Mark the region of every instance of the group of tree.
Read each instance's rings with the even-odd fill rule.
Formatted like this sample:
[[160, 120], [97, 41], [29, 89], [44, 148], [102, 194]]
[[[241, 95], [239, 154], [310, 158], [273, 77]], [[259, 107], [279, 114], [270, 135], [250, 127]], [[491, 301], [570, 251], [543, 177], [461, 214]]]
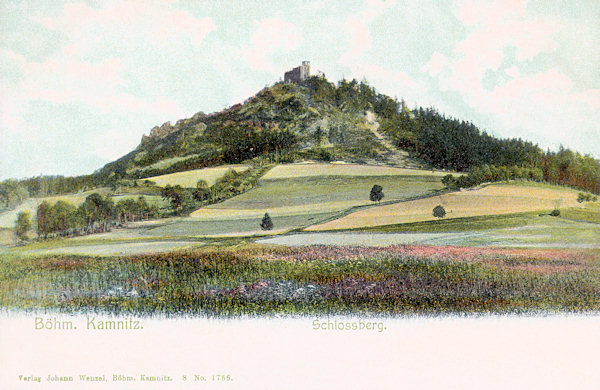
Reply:
[[42, 197], [51, 195], [71, 193], [99, 187], [110, 184], [111, 180], [105, 176], [94, 174], [71, 177], [59, 176], [40, 176], [23, 179], [22, 180], [8, 179], [0, 182], [0, 203], [3, 207], [10, 208], [21, 202], [28, 197]]
[[497, 167], [493, 165], [484, 165], [471, 168], [467, 174], [456, 177], [450, 173], [442, 178], [442, 182], [447, 188], [452, 189], [466, 188], [478, 185], [482, 183], [489, 182], [507, 181], [509, 180], [522, 179], [540, 182], [543, 181], [543, 171], [539, 168], [531, 168], [515, 166], [510, 167], [502, 166]]
[[[587, 155], [582, 155], [562, 147], [556, 152], [543, 152], [536, 144], [518, 139], [498, 139], [481, 131], [472, 123], [446, 117], [435, 110], [421, 108], [410, 111], [403, 109], [401, 104], [397, 104], [396, 111], [385, 111], [386, 113], [395, 112], [392, 116], [382, 119], [382, 130], [387, 133], [397, 146], [411, 151], [416, 156], [437, 168], [454, 170], [463, 172], [486, 166], [495, 166], [505, 171], [501, 173], [492, 180], [502, 180], [518, 169], [528, 170], [532, 180], [540, 180], [587, 190], [596, 193], [600, 193], [600, 161]], [[528, 176], [517, 173], [513, 176], [519, 177]], [[479, 180], [471, 174], [471, 179]]]
[[122, 199], [115, 203], [110, 197], [101, 195], [96, 192], [86, 197], [85, 201], [77, 207], [67, 202], [60, 200], [53, 204], [45, 201], [38, 206], [36, 214], [36, 224], [38, 235], [43, 238], [52, 235], [71, 235], [93, 233], [108, 231], [112, 227], [123, 223], [153, 218], [159, 214], [156, 206], [149, 205], [144, 197], [140, 196], [137, 200], [131, 199]]
[[23, 183], [13, 179], [8, 179], [0, 182], [0, 208], [4, 208], [9, 209], [15, 207], [29, 197], [29, 193], [27, 189], [23, 184]]
[[183, 214], [203, 206], [224, 200], [253, 188], [259, 178], [268, 167], [257, 165], [241, 172], [231, 169], [228, 170], [210, 187], [205, 180], [199, 180], [194, 188], [185, 188], [180, 185], [166, 185], [162, 190], [162, 196], [171, 203], [174, 214]]

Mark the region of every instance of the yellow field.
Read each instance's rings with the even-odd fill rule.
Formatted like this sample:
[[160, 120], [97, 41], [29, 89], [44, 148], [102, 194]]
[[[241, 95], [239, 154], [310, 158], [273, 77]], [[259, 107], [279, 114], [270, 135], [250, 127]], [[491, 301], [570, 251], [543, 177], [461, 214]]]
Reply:
[[205, 180], [210, 187], [230, 169], [233, 169], [238, 172], [243, 172], [249, 169], [249, 166], [243, 165], [227, 165], [211, 168], [206, 168], [174, 173], [146, 178], [145, 180], [149, 180], [153, 182], [158, 186], [163, 187], [167, 185], [176, 186], [174, 185], [179, 185], [185, 188], [195, 188], [198, 180]]
[[426, 170], [408, 169], [398, 168], [386, 166], [379, 166], [352, 164], [333, 164], [311, 163], [303, 163], [301, 164], [280, 164], [268, 171], [261, 179], [266, 180], [319, 176], [424, 176], [443, 176], [448, 174], [448, 172]]
[[304, 230], [313, 231], [319, 231], [379, 226], [406, 223], [427, 221], [436, 219], [432, 214], [433, 207], [441, 204], [447, 212], [445, 219], [535, 211], [542, 211], [565, 207], [583, 207], [577, 201], [577, 191], [558, 187], [549, 188], [521, 185], [513, 185], [497, 184], [478, 189], [468, 190], [428, 198], [371, 208], [355, 212], [339, 219], [310, 227]]

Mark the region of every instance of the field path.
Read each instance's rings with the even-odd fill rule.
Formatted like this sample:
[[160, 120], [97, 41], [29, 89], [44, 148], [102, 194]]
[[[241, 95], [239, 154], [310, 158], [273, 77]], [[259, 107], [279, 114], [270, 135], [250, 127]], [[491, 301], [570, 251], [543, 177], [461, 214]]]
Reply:
[[366, 116], [366, 124], [369, 129], [386, 148], [388, 150], [385, 154], [386, 159], [396, 166], [405, 168], [424, 169], [423, 165], [410, 158], [409, 153], [403, 150], [398, 149], [384, 134], [379, 131], [380, 126], [375, 113], [371, 111], [367, 111]]

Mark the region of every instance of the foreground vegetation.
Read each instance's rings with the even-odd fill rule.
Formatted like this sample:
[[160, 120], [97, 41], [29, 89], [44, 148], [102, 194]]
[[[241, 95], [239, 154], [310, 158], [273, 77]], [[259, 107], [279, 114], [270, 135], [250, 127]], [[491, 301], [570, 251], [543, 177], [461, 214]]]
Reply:
[[383, 248], [323, 247], [288, 248], [248, 245], [235, 247], [212, 247], [160, 254], [104, 258], [77, 256], [26, 257], [7, 254], [0, 259], [0, 307], [11, 310], [46, 310], [72, 312], [100, 311], [118, 314], [230, 316], [249, 315], [367, 314], [390, 315], [415, 314], [548, 312], [587, 312], [600, 310], [600, 252], [586, 250], [538, 250], [419, 246], [399, 246]]

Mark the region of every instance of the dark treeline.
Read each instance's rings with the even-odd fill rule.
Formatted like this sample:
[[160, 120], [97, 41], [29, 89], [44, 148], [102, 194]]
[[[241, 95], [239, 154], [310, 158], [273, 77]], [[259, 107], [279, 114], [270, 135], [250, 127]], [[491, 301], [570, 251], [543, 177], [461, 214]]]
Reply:
[[123, 223], [154, 218], [158, 216], [158, 210], [156, 206], [148, 204], [142, 195], [136, 199], [124, 199], [115, 203], [109, 196], [104, 197], [96, 192], [86, 197], [85, 201], [78, 207], [60, 200], [52, 205], [45, 200], [38, 206], [36, 214], [37, 232], [40, 237], [47, 237], [51, 235], [59, 235], [63, 236], [95, 233], [108, 231], [112, 227]]
[[263, 154], [276, 153], [284, 149], [288, 149], [297, 143], [297, 137], [295, 133], [287, 129], [281, 129], [276, 122], [268, 122], [245, 120], [240, 122], [228, 121], [216, 123], [208, 128], [206, 134], [206, 138], [211, 142], [221, 145], [221, 152], [223, 156], [223, 160], [228, 163], [237, 163]]
[[420, 108], [411, 112], [403, 111], [389, 119], [385, 120], [382, 128], [393, 140], [399, 146], [414, 152], [417, 157], [438, 168], [465, 171], [472, 167], [487, 164], [493, 164], [499, 166], [535, 166], [539, 161], [541, 150], [532, 143], [517, 139], [500, 140], [482, 132], [472, 123], [451, 118], [447, 118], [433, 109], [426, 109]]
[[108, 178], [98, 175], [91, 174], [71, 177], [59, 176], [40, 176], [21, 180], [20, 182], [27, 190], [30, 196], [35, 197], [40, 197], [49, 195], [71, 193], [89, 189], [97, 188], [106, 184]]

